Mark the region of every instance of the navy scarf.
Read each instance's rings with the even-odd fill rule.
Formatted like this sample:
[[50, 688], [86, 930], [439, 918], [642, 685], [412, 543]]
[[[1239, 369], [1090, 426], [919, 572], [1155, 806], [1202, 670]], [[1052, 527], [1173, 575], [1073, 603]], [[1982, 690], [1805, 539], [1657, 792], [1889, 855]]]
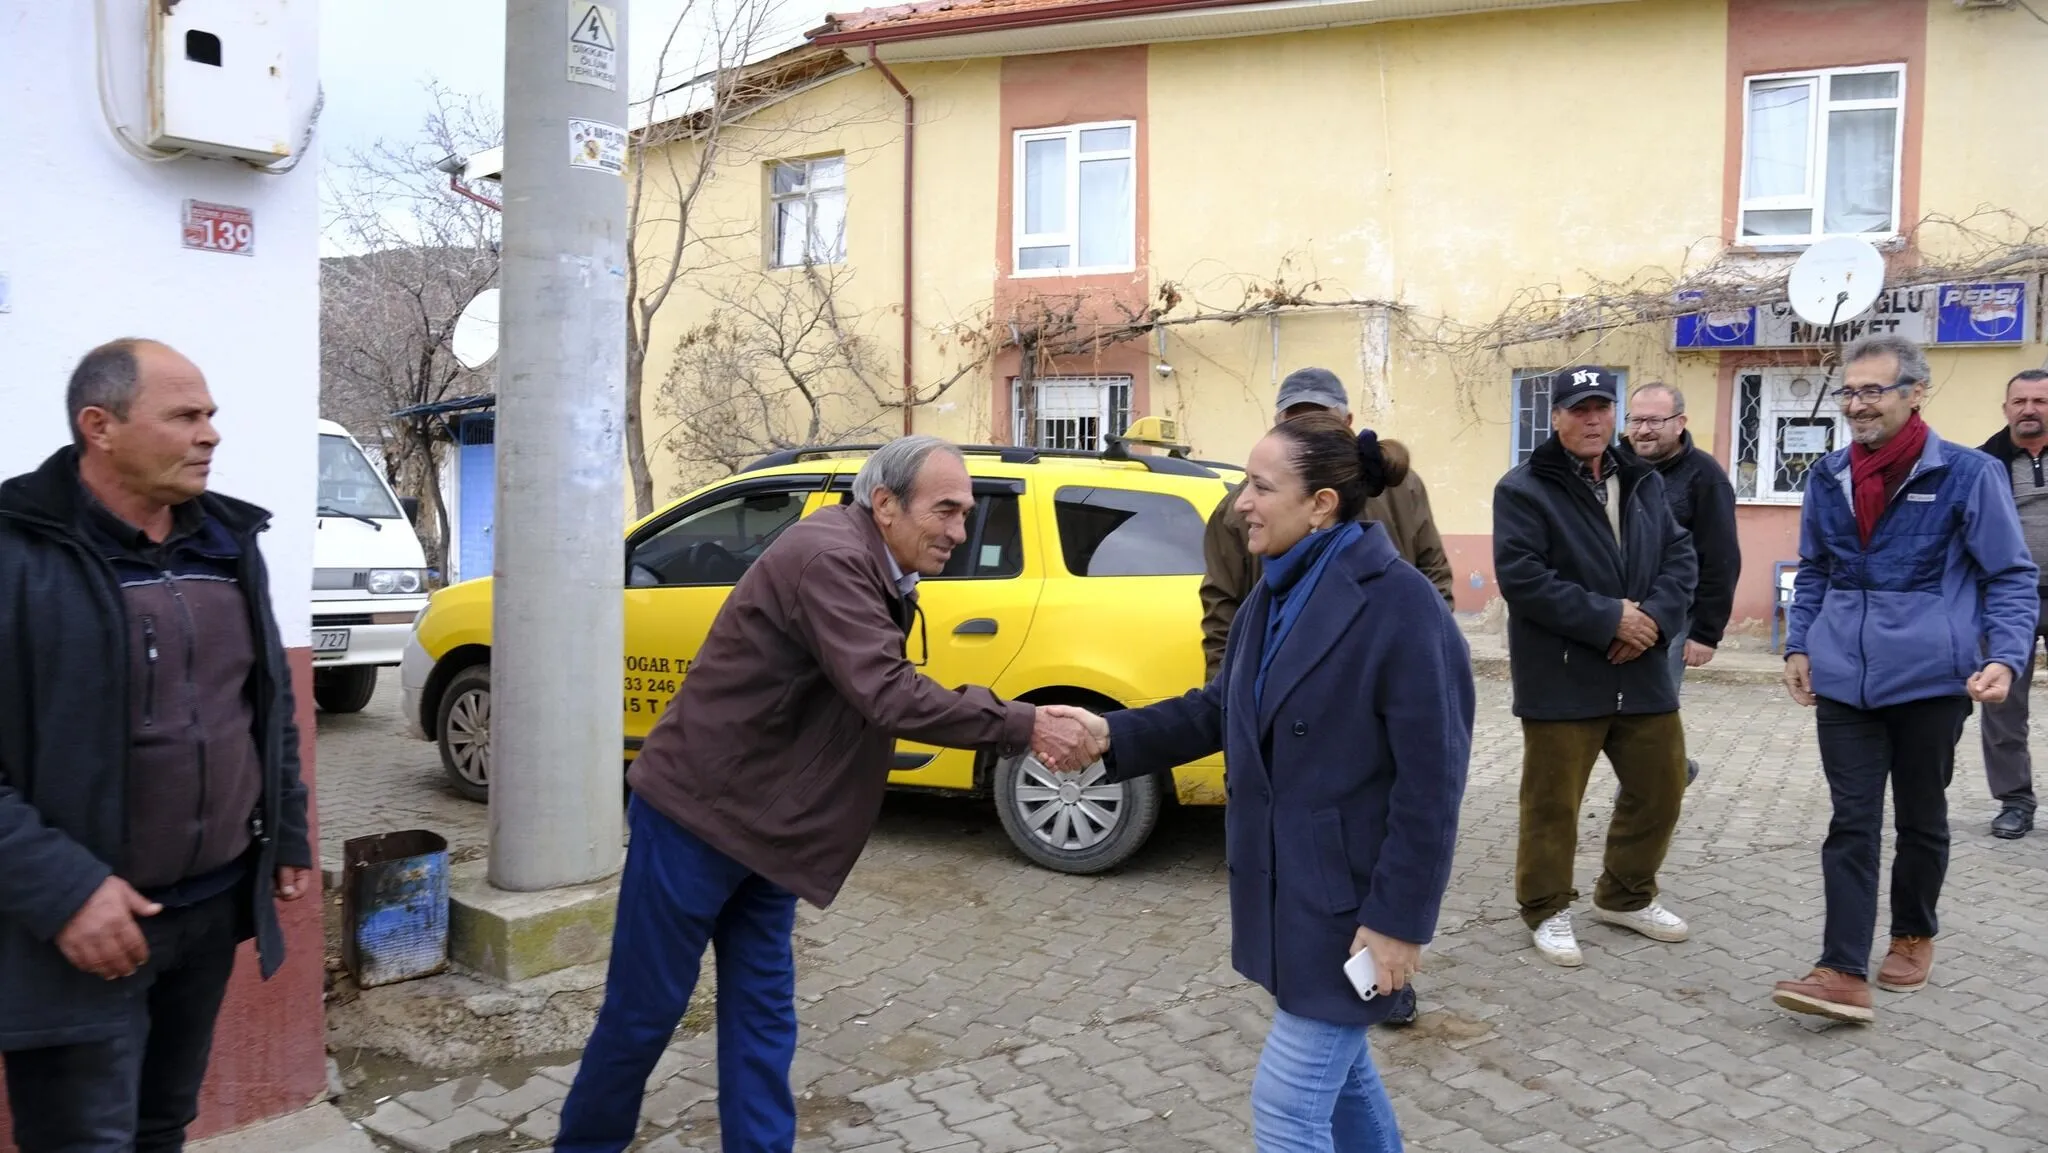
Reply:
[[1279, 556], [1267, 559], [1263, 566], [1263, 579], [1271, 594], [1265, 641], [1254, 683], [1254, 705], [1261, 705], [1266, 677], [1271, 664], [1294, 625], [1301, 615], [1330, 559], [1345, 547], [1363, 535], [1364, 527], [1356, 521], [1348, 521], [1334, 529], [1311, 533]]

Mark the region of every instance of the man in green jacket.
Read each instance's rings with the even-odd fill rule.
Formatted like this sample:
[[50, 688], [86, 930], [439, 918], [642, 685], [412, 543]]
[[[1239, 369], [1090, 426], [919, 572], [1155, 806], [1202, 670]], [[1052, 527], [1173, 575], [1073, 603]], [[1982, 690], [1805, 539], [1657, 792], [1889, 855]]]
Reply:
[[[1246, 525], [1235, 509], [1239, 490], [1234, 487], [1209, 517], [1204, 539], [1205, 573], [1200, 592], [1203, 607], [1202, 628], [1206, 679], [1213, 679], [1222, 659], [1233, 619], [1261, 576], [1260, 559], [1250, 552]], [[1359, 520], [1385, 524], [1400, 556], [1429, 578], [1448, 605], [1454, 606], [1451, 572], [1421, 478], [1412, 471], [1405, 446], [1394, 440], [1380, 441], [1387, 463], [1387, 489], [1366, 502]], [[1314, 412], [1329, 412], [1352, 424], [1348, 397], [1340, 380], [1325, 368], [1298, 369], [1283, 380], [1276, 399], [1276, 423]], [[1412, 982], [1397, 993], [1389, 1025], [1407, 1025], [1417, 1018], [1415, 995]]]

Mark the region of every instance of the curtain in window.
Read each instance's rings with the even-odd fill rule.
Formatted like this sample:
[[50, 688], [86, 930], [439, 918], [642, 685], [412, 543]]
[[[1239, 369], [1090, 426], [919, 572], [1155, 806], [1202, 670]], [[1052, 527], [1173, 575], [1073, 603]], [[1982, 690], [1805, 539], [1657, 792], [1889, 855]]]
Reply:
[[1066, 157], [1067, 141], [1063, 138], [1028, 140], [1025, 145], [1025, 231], [1028, 236], [1062, 233], [1066, 230]]
[[1810, 84], [1803, 82], [1787, 86], [1753, 86], [1750, 95], [1747, 168], [1745, 198], [1798, 197], [1808, 192], [1807, 164], [1810, 151], [1808, 136], [1813, 91]]
[[1857, 109], [1830, 113], [1828, 140], [1828, 171], [1823, 230], [1829, 234], [1882, 232], [1891, 230], [1897, 110], [1893, 109]]
[[1084, 267], [1124, 266], [1133, 263], [1131, 216], [1133, 192], [1132, 185], [1132, 161], [1128, 159], [1084, 160], [1080, 165], [1079, 187], [1081, 227], [1079, 241], [1079, 264]]
[[844, 189], [834, 189], [814, 193], [812, 201], [813, 207], [811, 223], [810, 258], [817, 263], [838, 263], [844, 259], [844, 239], [846, 206]]

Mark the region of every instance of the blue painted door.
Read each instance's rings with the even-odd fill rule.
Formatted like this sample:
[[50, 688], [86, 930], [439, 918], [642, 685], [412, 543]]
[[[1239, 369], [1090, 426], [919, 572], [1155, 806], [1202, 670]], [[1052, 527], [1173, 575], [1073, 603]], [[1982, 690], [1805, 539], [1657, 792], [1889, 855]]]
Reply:
[[459, 517], [459, 578], [466, 580], [492, 575], [494, 562], [493, 532], [495, 497], [495, 444], [487, 440], [483, 443], [467, 443], [460, 446]]

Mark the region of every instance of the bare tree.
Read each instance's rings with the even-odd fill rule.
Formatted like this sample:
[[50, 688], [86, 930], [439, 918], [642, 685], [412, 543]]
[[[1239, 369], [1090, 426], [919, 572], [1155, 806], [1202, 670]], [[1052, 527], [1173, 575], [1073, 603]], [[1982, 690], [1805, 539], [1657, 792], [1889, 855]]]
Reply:
[[881, 374], [885, 366], [879, 344], [860, 331], [862, 317], [844, 312], [839, 293], [850, 274], [841, 268], [808, 265], [787, 275], [740, 280], [717, 292], [708, 320], [681, 336], [656, 398], [656, 415], [674, 423], [663, 435], [687, 479], [709, 472], [730, 474], [752, 459], [778, 449], [857, 437], [880, 437], [876, 424], [885, 410]]
[[[774, 51], [795, 29], [784, 26], [783, 0], [688, 0], [662, 48], [644, 128], [635, 132], [629, 186], [628, 342], [625, 444], [636, 514], [650, 514], [656, 499], [645, 424], [646, 372], [655, 324], [683, 281], [712, 267], [760, 258], [761, 245], [729, 247], [724, 242], [759, 237], [760, 221], [716, 221], [703, 196], [722, 167], [733, 169], [771, 154], [775, 138], [816, 130], [818, 125], [747, 123], [742, 145], [731, 146], [737, 124], [781, 95], [857, 66], [837, 50], [801, 46]], [[850, 112], [832, 125], [842, 126], [861, 113]]]
[[450, 546], [446, 497], [440, 482], [441, 441], [430, 418], [393, 418], [395, 412], [490, 390], [489, 377], [465, 369], [451, 352], [451, 337], [462, 310], [477, 293], [494, 284], [498, 275], [499, 215], [493, 208], [451, 194], [434, 164], [450, 154], [470, 154], [503, 141], [498, 112], [483, 102], [430, 85], [434, 106], [417, 138], [404, 142], [381, 141], [368, 151], [357, 151], [334, 169], [326, 231], [328, 243], [348, 253], [321, 261], [321, 403], [325, 413], [380, 450], [387, 476], [401, 494], [421, 499], [422, 531], [433, 565], [444, 567]]

